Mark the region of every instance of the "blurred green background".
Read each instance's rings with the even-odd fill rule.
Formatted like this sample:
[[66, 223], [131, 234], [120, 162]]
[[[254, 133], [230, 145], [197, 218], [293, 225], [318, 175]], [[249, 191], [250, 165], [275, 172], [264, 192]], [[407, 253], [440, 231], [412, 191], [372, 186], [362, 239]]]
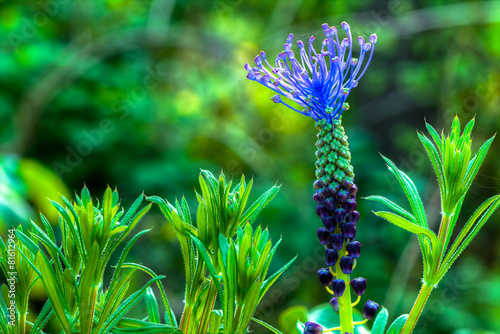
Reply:
[[[298, 304], [311, 308], [329, 298], [317, 280], [316, 270], [324, 266], [321, 249], [314, 234], [321, 221], [315, 216], [313, 193], [316, 130], [312, 120], [271, 102], [272, 92], [245, 77], [244, 62], [251, 62], [261, 49], [274, 59], [290, 32], [304, 41], [312, 34], [323, 39], [322, 23], [339, 26], [343, 20], [349, 22], [355, 35], [379, 35], [373, 60], [361, 83], [349, 96], [350, 109], [343, 117], [349, 139], [360, 197], [378, 193], [404, 204], [405, 198], [379, 156], [378, 151], [395, 161], [417, 184], [427, 208], [430, 222], [439, 223], [439, 200], [437, 183], [414, 130], [425, 131], [424, 119], [439, 129], [448, 128], [455, 113], [463, 123], [476, 115], [475, 148], [500, 129], [500, 1], [363, 1], [149, 0], [133, 1], [3, 0], [0, 9], [0, 234], [41, 210], [55, 220], [46, 197], [56, 199], [59, 193], [69, 196], [86, 184], [94, 195], [100, 198], [107, 184], [117, 188], [126, 206], [142, 192], [173, 200], [184, 195], [194, 207], [199, 168], [217, 173], [222, 169], [230, 176], [253, 176], [256, 187], [263, 191], [277, 182], [282, 185], [279, 195], [261, 215], [260, 224], [268, 226], [274, 239], [284, 238], [273, 263], [276, 269], [298, 253], [297, 262], [263, 300], [257, 316], [279, 327], [279, 314], [287, 308]], [[462, 333], [459, 329], [494, 331], [500, 329], [500, 226], [497, 212], [432, 295], [415, 333]], [[359, 200], [361, 216], [357, 238], [363, 245], [362, 255], [354, 274], [369, 278], [366, 297], [388, 307], [392, 318], [409, 311], [420, 286], [421, 260], [415, 237], [375, 217], [370, 211], [382, 208], [375, 203]], [[177, 315], [182, 309], [184, 281], [180, 251], [173, 232], [156, 209], [140, 225], [154, 228], [130, 257], [167, 276], [165, 284]], [[500, 191], [500, 142], [496, 140], [462, 210], [465, 219], [484, 199]], [[43, 300], [42, 290], [32, 298]], [[255, 334], [268, 332], [255, 326]]]

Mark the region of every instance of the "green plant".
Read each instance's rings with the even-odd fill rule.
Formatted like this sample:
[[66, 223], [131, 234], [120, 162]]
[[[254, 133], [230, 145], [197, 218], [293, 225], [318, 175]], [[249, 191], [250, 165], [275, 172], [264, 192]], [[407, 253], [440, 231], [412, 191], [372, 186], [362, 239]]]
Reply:
[[406, 334], [412, 332], [431, 292], [438, 284], [452, 265], [500, 205], [500, 194], [485, 200], [466, 222], [450, 246], [450, 242], [466, 195], [484, 160], [494, 137], [486, 141], [480, 148], [475, 156], [471, 160], [472, 152], [471, 147], [472, 143], [471, 134], [475, 121], [471, 119], [460, 136], [460, 123], [458, 117], [454, 118], [449, 136], [438, 134], [432, 126], [426, 125], [433, 142], [423, 134], [418, 135], [430, 159], [437, 178], [441, 199], [441, 221], [438, 234], [429, 229], [425, 209], [415, 185], [407, 175], [397, 168], [395, 164], [387, 158], [383, 157], [390, 171], [398, 180], [404, 192], [410, 203], [412, 214], [387, 198], [379, 196], [370, 196], [365, 199], [377, 201], [385, 205], [395, 212], [375, 212], [376, 215], [400, 227], [417, 235], [422, 253], [423, 263], [423, 274], [422, 287], [401, 333]]
[[[272, 246], [267, 229], [262, 230], [260, 226], [253, 231], [251, 225], [265, 206], [271, 201], [278, 191], [280, 187], [274, 186], [263, 194], [247, 208], [247, 204], [253, 184], [252, 180], [246, 184], [243, 175], [239, 184], [231, 189], [232, 181], [227, 182], [223, 174], [217, 179], [209, 171], [201, 171], [199, 180], [202, 194], [196, 193], [198, 204], [196, 222], [192, 219], [187, 202], [184, 197], [180, 202], [176, 200], [174, 205], [156, 196], [148, 197], [148, 200], [158, 204], [166, 218], [173, 226], [180, 244], [185, 268], [186, 281], [185, 304], [180, 324], [180, 330], [185, 334], [225, 333], [223, 334], [246, 333], [251, 319], [276, 332], [274, 328], [263, 322], [252, 317], [259, 302], [278, 277], [290, 266], [293, 259], [272, 275], [266, 278], [268, 269], [279, 242]], [[217, 296], [220, 301], [221, 309], [215, 309]]]
[[[161, 291], [166, 308], [170, 309], [160, 282], [164, 276], [157, 276], [149, 269], [141, 265], [124, 262], [130, 250], [139, 237], [149, 230], [144, 230], [134, 235], [122, 249], [108, 285], [103, 281], [104, 273], [109, 267], [110, 259], [119, 249], [141, 219], [150, 208], [151, 204], [139, 209], [143, 200], [142, 194], [127, 212], [120, 209], [118, 193], [107, 188], [101, 203], [94, 203], [86, 187], [73, 203], [64, 198], [65, 208], [53, 200], [52, 203], [59, 213], [60, 241], [56, 237], [56, 233], [45, 216], [41, 215], [41, 226], [32, 221], [27, 234], [20, 229], [15, 231], [17, 238], [16, 267], [18, 274], [16, 300], [18, 315], [16, 327], [8, 326], [2, 316], [0, 323], [5, 333], [26, 333], [28, 324], [31, 328], [30, 333], [40, 333], [50, 317], [54, 315], [63, 333], [108, 333], [165, 331], [174, 333], [177, 329], [173, 326], [133, 319], [125, 317], [128, 311], [145, 298], [151, 300], [149, 286], [156, 283]], [[48, 300], [35, 323], [26, 323], [27, 302], [31, 286], [36, 279], [40, 279], [48, 296]], [[153, 277], [139, 290], [130, 292], [131, 280], [139, 268]], [[156, 318], [148, 307], [149, 319]], [[5, 273], [5, 264], [2, 260], [2, 268]]]

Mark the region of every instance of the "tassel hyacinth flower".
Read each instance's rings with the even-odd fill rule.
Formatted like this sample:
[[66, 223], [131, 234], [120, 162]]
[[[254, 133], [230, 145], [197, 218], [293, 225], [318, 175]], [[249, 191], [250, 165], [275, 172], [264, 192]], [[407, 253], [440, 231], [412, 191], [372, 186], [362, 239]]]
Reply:
[[[284, 45], [284, 51], [277, 56], [273, 67], [268, 61], [266, 55], [263, 51], [255, 58], [256, 67], [245, 64], [248, 79], [256, 81], [277, 93], [271, 99], [276, 103], [281, 103], [291, 109], [315, 120], [318, 133], [316, 157], [316, 180], [313, 185], [316, 190], [313, 198], [317, 204], [316, 212], [324, 225], [316, 231], [319, 241], [325, 248], [325, 262], [328, 267], [318, 270], [320, 283], [335, 297], [330, 302], [333, 309], [340, 314], [341, 327], [323, 329], [320, 324], [309, 322], [305, 324], [304, 333], [319, 333], [339, 330], [343, 333], [354, 333], [354, 325], [361, 324], [372, 318], [379, 305], [369, 300], [364, 308], [366, 320], [358, 323], [353, 322], [352, 309], [359, 301], [366, 288], [366, 281], [363, 277], [351, 280], [350, 276], [360, 256], [360, 243], [355, 241], [356, 225], [359, 219], [356, 200], [357, 187], [354, 182], [353, 168], [350, 164], [351, 155], [348, 146], [347, 137], [341, 124], [341, 113], [350, 108], [346, 100], [352, 88], [357, 87], [359, 79], [363, 76], [372, 58], [377, 37], [374, 33], [367, 42], [360, 35], [357, 40], [360, 49], [359, 58], [353, 58], [353, 41], [349, 25], [344, 21], [341, 26], [347, 38], [340, 39], [337, 28], [328, 26], [325, 22], [322, 27], [326, 36], [317, 52], [313, 46], [315, 36], [310, 37], [307, 50], [302, 40], [296, 41], [300, 52], [296, 57], [292, 47], [293, 34], [289, 35]], [[351, 303], [351, 289], [358, 298], [355, 302]], [[288, 100], [300, 106], [305, 109], [300, 110], [289, 104]]]

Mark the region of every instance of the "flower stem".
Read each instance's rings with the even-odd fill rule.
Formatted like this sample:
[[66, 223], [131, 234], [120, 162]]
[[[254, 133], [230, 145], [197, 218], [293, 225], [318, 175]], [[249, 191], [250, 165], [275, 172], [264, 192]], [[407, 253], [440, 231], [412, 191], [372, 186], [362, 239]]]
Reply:
[[190, 304], [186, 303], [181, 319], [180, 325], [180, 329], [183, 334], [187, 334], [189, 329], [189, 323], [191, 318], [192, 308], [193, 310], [193, 305], [189, 303]]
[[422, 286], [419, 294], [414, 304], [407, 320], [403, 329], [402, 330], [401, 334], [408, 334], [412, 333], [426, 303], [435, 285], [430, 285], [424, 282]]
[[349, 275], [342, 272], [338, 261], [336, 265], [336, 270], [338, 278], [346, 282], [346, 287], [344, 292], [342, 296], [338, 298], [339, 304], [339, 310], [341, 329], [341, 333], [353, 333], [353, 321], [352, 308], [351, 304], [350, 279]]

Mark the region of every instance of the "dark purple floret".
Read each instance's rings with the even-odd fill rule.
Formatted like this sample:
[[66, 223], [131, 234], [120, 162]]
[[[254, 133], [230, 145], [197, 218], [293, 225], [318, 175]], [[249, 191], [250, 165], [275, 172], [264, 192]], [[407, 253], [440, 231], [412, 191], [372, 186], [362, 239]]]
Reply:
[[337, 202], [334, 198], [330, 197], [324, 201], [324, 203], [329, 211], [333, 211], [335, 210], [337, 206]]
[[333, 276], [328, 268], [323, 268], [319, 270], [318, 269], [318, 274], [320, 281], [323, 286], [328, 286], [332, 283], [333, 277]]
[[319, 189], [323, 188], [324, 186], [323, 182], [320, 180], [315, 180], [313, 184], [314, 188], [318, 190]]
[[349, 190], [349, 194], [351, 195], [355, 195], [357, 193], [358, 189], [356, 185], [354, 184]]
[[344, 280], [336, 279], [332, 281], [332, 290], [334, 294], [334, 297], [340, 297], [342, 296], [344, 292], [346, 287], [345, 282]]
[[342, 186], [346, 189], [350, 190], [354, 185], [354, 183], [349, 179], [346, 179], [342, 180]]
[[318, 204], [324, 204], [322, 200], [320, 198], [318, 193], [316, 192], [313, 196], [313, 200]]
[[365, 278], [363, 278], [359, 277], [361, 278], [356, 278], [352, 280], [351, 280], [350, 284], [352, 288], [354, 293], [358, 296], [362, 296], [365, 293], [366, 287], [367, 282]]
[[316, 211], [317, 215], [321, 218], [324, 218], [330, 216], [330, 211], [325, 207], [327, 206], [321, 205], [317, 205], [316, 207]]
[[338, 259], [338, 253], [336, 250], [332, 249], [326, 249], [325, 252], [325, 262], [327, 266], [331, 267], [335, 265]]
[[349, 213], [353, 212], [357, 207], [357, 204], [355, 199], [349, 199], [341, 206]]
[[341, 230], [342, 234], [345, 239], [349, 239], [354, 238], [356, 230], [355, 224], [351, 222], [352, 223], [343, 223], [341, 226]]
[[344, 238], [342, 234], [332, 234], [331, 237], [331, 242], [334, 249], [338, 250], [342, 249], [342, 248], [344, 244]]
[[334, 297], [330, 300], [330, 304], [334, 311], [337, 313], [339, 312], [339, 303], [337, 298], [335, 297]]
[[370, 300], [368, 300], [365, 304], [363, 308], [363, 314], [364, 318], [370, 320], [373, 318], [379, 307], [379, 304], [376, 303]]
[[319, 240], [322, 245], [328, 245], [331, 241], [331, 237], [329, 232], [324, 228], [318, 228], [317, 234]]
[[348, 191], [344, 189], [342, 189], [338, 191], [336, 195], [337, 200], [341, 203], [345, 203], [348, 199], [349, 195]]
[[359, 221], [360, 215], [358, 211], [352, 211], [352, 212], [346, 215], [346, 217], [345, 221], [347, 222], [351, 222], [355, 224]]
[[345, 209], [341, 208], [338, 208], [334, 210], [333, 214], [337, 223], [339, 224], [343, 222], [347, 214], [347, 212]]
[[336, 195], [340, 188], [340, 187], [338, 183], [332, 183], [328, 185], [327, 189], [329, 193], [333, 196]]
[[316, 323], [312, 322], [307, 322], [305, 323], [305, 327], [303, 333], [304, 334], [322, 334], [323, 332], [323, 327], [320, 325]]
[[324, 226], [329, 232], [333, 232], [335, 229], [337, 225], [333, 217], [330, 216], [322, 219]]
[[361, 246], [359, 242], [358, 241], [354, 241], [354, 242], [349, 243], [346, 248], [347, 251], [352, 258], [357, 259], [360, 257], [360, 252]]
[[318, 198], [323, 205], [325, 201], [330, 195], [325, 188], [323, 188], [317, 191], [318, 197]]
[[348, 256], [345, 256], [340, 259], [340, 267], [343, 273], [346, 274], [351, 274], [353, 269], [354, 260], [352, 257]]

